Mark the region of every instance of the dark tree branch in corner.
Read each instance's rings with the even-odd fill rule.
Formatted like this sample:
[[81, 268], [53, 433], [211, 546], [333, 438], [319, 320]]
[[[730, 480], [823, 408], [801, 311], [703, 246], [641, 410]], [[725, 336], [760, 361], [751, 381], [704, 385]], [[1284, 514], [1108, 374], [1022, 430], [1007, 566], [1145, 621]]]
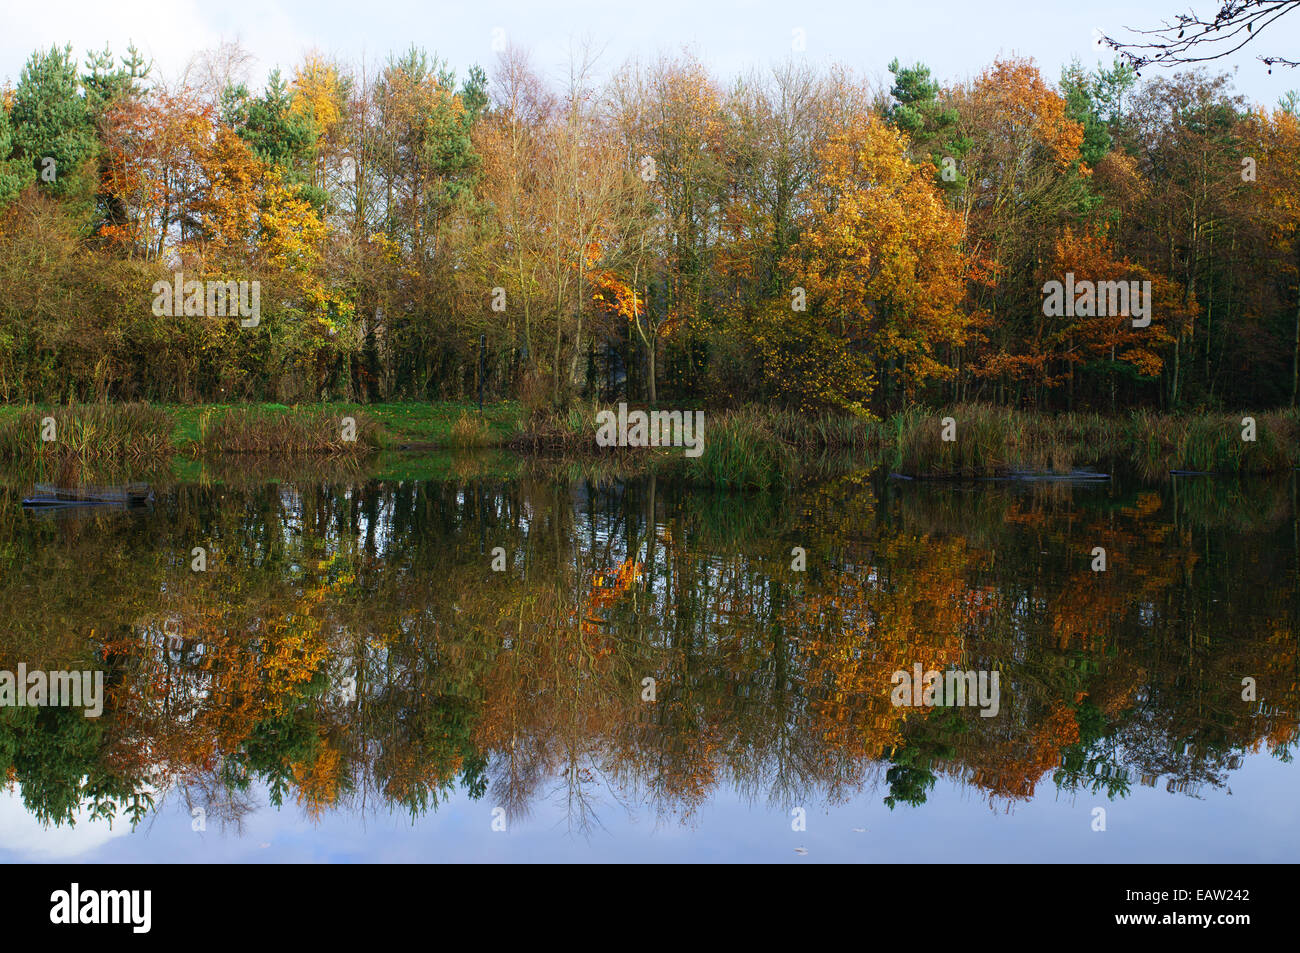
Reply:
[[[1121, 55], [1127, 63], [1139, 70], [1147, 65], [1166, 66], [1210, 61], [1233, 54], [1257, 37], [1276, 20], [1300, 5], [1300, 0], [1222, 0], [1218, 12], [1209, 20], [1195, 13], [1177, 14], [1173, 22], [1167, 20], [1158, 28], [1146, 30], [1127, 30], [1137, 38], [1126, 43], [1104, 34], [1101, 40]], [[1291, 67], [1300, 66], [1300, 61], [1268, 54], [1257, 58], [1268, 66], [1281, 65]]]

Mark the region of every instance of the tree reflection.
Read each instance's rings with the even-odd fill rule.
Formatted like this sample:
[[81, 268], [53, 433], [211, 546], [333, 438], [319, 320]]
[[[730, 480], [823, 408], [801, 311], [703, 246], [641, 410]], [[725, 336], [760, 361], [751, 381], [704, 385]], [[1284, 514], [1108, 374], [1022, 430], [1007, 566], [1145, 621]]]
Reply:
[[[902, 486], [856, 475], [778, 495], [703, 494], [649, 478], [600, 485], [542, 479], [174, 486], [150, 513], [55, 521], [26, 519], [6, 497], [0, 522], [3, 617], [0, 668], [103, 668], [110, 697], [101, 719], [62, 709], [0, 708], [0, 759], [29, 809], [47, 823], [69, 823], [80, 808], [138, 823], [164, 794], [237, 831], [261, 787], [314, 818], [334, 810], [401, 809], [419, 817], [460, 788], [521, 819], [545, 799], [558, 800], [578, 833], [599, 830], [609, 810], [688, 819], [723, 786], [783, 808], [877, 792], [890, 807], [923, 805], [940, 776], [974, 788], [1004, 810], [1044, 786], [1121, 798], [1138, 782], [1190, 797], [1223, 785], [1248, 753], [1289, 758], [1297, 739], [1300, 611], [1300, 539], [1293, 482], [1139, 487]], [[919, 663], [924, 669], [999, 670], [1003, 695], [998, 717], [982, 718], [976, 708], [894, 707], [889, 676]], [[207, 572], [191, 571], [192, 547], [207, 548]], [[1106, 547], [1107, 571], [1092, 571], [1092, 547]], [[791, 547], [806, 549], [807, 570], [792, 568]], [[1256, 700], [1243, 701], [1242, 678], [1256, 679]], [[506, 570], [493, 571], [493, 548], [506, 551]]]

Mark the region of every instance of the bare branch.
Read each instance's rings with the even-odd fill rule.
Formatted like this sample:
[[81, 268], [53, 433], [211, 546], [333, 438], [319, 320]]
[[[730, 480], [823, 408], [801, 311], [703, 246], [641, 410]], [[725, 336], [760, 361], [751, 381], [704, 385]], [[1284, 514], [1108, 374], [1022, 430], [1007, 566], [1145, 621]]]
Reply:
[[[1119, 53], [1128, 64], [1138, 70], [1148, 65], [1167, 66], [1206, 62], [1232, 55], [1256, 38], [1279, 18], [1300, 5], [1300, 0], [1223, 0], [1216, 14], [1208, 20], [1195, 13], [1176, 14], [1173, 21], [1165, 20], [1159, 28], [1140, 30], [1125, 28], [1135, 39], [1125, 42], [1108, 35], [1102, 35], [1102, 42]], [[1283, 56], [1270, 55], [1256, 57], [1270, 68], [1275, 65], [1294, 67], [1299, 62]]]

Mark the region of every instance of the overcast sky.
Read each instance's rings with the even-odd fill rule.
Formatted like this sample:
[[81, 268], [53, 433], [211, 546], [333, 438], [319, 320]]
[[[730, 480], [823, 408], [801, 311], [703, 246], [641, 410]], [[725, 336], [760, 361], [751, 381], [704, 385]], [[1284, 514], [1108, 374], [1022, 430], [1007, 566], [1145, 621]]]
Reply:
[[[79, 55], [110, 42], [117, 53], [132, 39], [165, 76], [175, 77], [195, 52], [235, 38], [258, 58], [253, 77], [259, 86], [269, 69], [279, 64], [287, 72], [309, 50], [376, 62], [414, 42], [443, 57], [462, 75], [471, 64], [492, 65], [494, 30], [502, 30], [509, 41], [531, 49], [535, 65], [558, 77], [572, 42], [589, 36], [604, 52], [599, 65], [609, 71], [630, 57], [689, 47], [720, 75], [729, 76], [752, 66], [766, 67], [791, 55], [794, 30], [803, 30], [809, 60], [844, 63], [867, 77], [883, 79], [889, 59], [923, 60], [944, 80], [970, 77], [1000, 54], [1032, 55], [1051, 80], [1074, 56], [1091, 66], [1110, 53], [1094, 47], [1094, 30], [1120, 34], [1125, 27], [1150, 27], [1179, 10], [1214, 11], [1217, 0], [1102, 0], [1086, 3], [1045, 0], [922, 0], [911, 2], [784, 0], [596, 0], [373, 2], [345, 0], [0, 0], [0, 78], [14, 84], [32, 49], [71, 42]], [[1266, 52], [1300, 59], [1300, 11], [1283, 18], [1219, 68], [1236, 68], [1236, 88], [1250, 99], [1271, 106], [1287, 88], [1300, 88], [1300, 72], [1279, 68], [1271, 75], [1254, 57]]]

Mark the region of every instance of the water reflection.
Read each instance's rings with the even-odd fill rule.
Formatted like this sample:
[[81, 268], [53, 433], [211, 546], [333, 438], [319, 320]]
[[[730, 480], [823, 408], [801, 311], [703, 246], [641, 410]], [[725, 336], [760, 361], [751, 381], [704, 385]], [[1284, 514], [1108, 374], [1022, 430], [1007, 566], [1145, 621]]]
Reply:
[[[101, 719], [71, 709], [0, 708], [0, 759], [29, 813], [53, 828], [87, 816], [143, 821], [164, 795], [204, 811], [208, 825], [240, 827], [262, 795], [316, 817], [382, 806], [424, 815], [454, 795], [486, 799], [517, 821], [546, 799], [561, 802], [572, 830], [595, 831], [609, 809], [686, 821], [723, 790], [779, 807], [843, 802], [867, 794], [922, 810], [940, 777], [965, 785], [999, 811], [1058, 790], [1117, 800], [1142, 784], [1190, 798], [1226, 784], [1248, 756], [1289, 760], [1297, 738], [1300, 590], [1296, 482], [1179, 481], [1165, 485], [925, 485], [858, 474], [778, 495], [706, 493], [650, 478], [602, 484], [529, 478], [167, 486], [145, 512], [83, 512], [42, 520], [20, 510], [18, 488], [0, 489], [0, 669], [103, 669], [109, 697]], [[901, 708], [891, 703], [891, 673], [914, 667], [1000, 671], [1001, 705], [992, 719], [972, 707]], [[1106, 572], [1092, 570], [1096, 546], [1107, 551]]]

